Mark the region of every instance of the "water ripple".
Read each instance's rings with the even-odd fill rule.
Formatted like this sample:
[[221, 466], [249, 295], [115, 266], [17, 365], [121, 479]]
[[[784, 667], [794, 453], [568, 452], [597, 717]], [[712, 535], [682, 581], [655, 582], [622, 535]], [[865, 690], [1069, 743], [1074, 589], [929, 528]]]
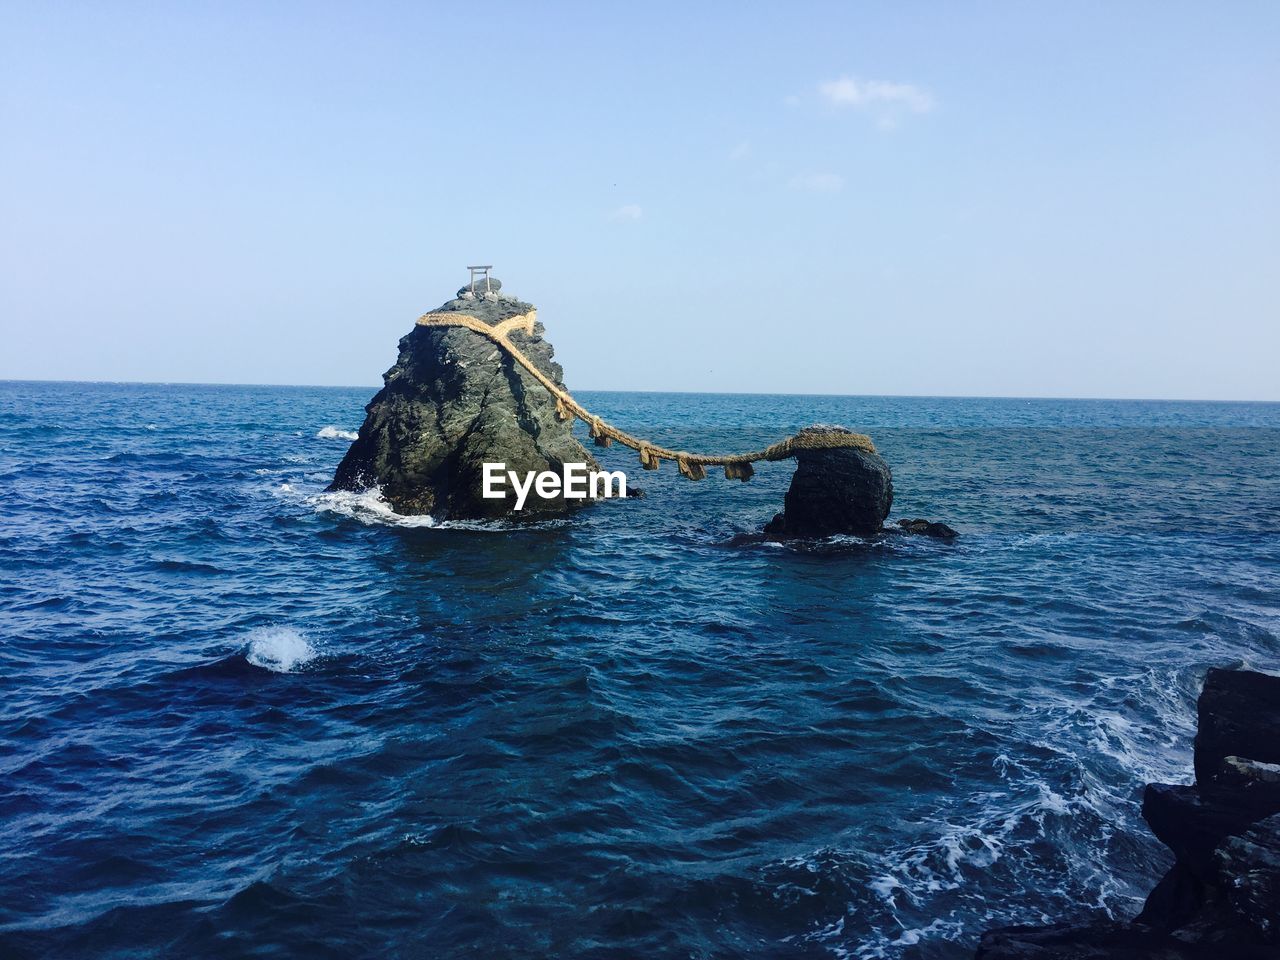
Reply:
[[[1267, 405], [596, 394], [592, 407], [680, 446], [758, 447], [811, 421], [841, 422], [870, 431], [895, 469], [898, 515], [938, 517], [963, 531], [954, 545], [905, 536], [785, 546], [750, 540], [783, 500], [790, 468], [766, 463], [751, 484], [686, 483], [669, 470], [636, 475], [646, 498], [605, 504], [565, 524], [453, 524], [395, 517], [377, 495], [327, 495], [322, 489], [368, 396], [362, 390], [0, 383], [0, 650], [0, 953], [19, 956], [406, 956], [594, 956], [965, 957], [986, 924], [1130, 915], [1167, 860], [1139, 822], [1141, 784], [1189, 777], [1194, 697], [1209, 664], [1275, 668], [1280, 647], [1280, 406]], [[606, 466], [635, 470], [624, 450], [599, 451]]]

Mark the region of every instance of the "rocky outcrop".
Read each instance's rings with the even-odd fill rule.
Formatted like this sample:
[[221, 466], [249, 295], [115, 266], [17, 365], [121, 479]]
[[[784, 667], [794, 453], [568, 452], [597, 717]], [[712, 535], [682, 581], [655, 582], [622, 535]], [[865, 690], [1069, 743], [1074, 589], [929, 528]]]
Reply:
[[[560, 495], [544, 498], [531, 491], [521, 513], [514, 514], [515, 497], [508, 483], [506, 499], [482, 498], [483, 463], [502, 463], [522, 476], [529, 471], [560, 471], [564, 463], [582, 463], [594, 470], [596, 463], [571, 433], [572, 422], [557, 419], [555, 399], [532, 375], [482, 335], [458, 327], [418, 326], [400, 340], [398, 362], [384, 375], [384, 386], [366, 407], [366, 417], [357, 437], [338, 467], [330, 490], [360, 490], [375, 486], [399, 514], [429, 514], [439, 519], [490, 519], [516, 516], [532, 518], [563, 515], [591, 500], [567, 500]], [[438, 311], [467, 313], [491, 324], [531, 311], [534, 307], [502, 292], [500, 283], [494, 279], [488, 292], [478, 280], [475, 294], [465, 287]], [[510, 338], [554, 383], [563, 384], [563, 374], [539, 323], [531, 337], [515, 331]]]
[[[892, 474], [888, 464], [877, 454], [854, 447], [796, 449], [797, 466], [784, 501], [784, 509], [766, 525], [764, 532], [767, 537], [778, 539], [824, 537], [839, 534], [865, 536], [880, 533], [893, 501]], [[816, 426], [803, 429], [798, 436], [808, 433], [852, 432], [842, 427]]]
[[1150, 894], [1141, 913], [1133, 922], [1097, 925], [1008, 928], [986, 933], [976, 956], [982, 960], [1108, 960], [1147, 958], [1211, 958], [1217, 960], [1280, 957], [1280, 677], [1261, 673], [1213, 669], [1208, 672], [1198, 706], [1194, 785], [1149, 784], [1144, 795], [1143, 815], [1155, 835], [1173, 851], [1176, 863]]
[[1210, 781], [1232, 775], [1232, 770], [1223, 770], [1229, 757], [1247, 758], [1255, 763], [1280, 764], [1280, 678], [1271, 675], [1245, 671], [1210, 670], [1198, 703], [1198, 724], [1194, 747], [1194, 766], [1197, 782]]

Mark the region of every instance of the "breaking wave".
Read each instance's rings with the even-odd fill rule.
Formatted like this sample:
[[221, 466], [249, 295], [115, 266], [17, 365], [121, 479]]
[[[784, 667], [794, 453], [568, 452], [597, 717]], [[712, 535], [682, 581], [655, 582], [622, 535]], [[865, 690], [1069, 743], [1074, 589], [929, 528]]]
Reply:
[[354, 520], [369, 525], [497, 533], [507, 533], [517, 530], [544, 530], [562, 527], [570, 521], [560, 518], [530, 521], [520, 523], [498, 520], [438, 520], [429, 515], [407, 515], [398, 513], [383, 496], [380, 487], [376, 486], [360, 491], [334, 491], [307, 495], [300, 492], [295, 485], [286, 482], [277, 487], [277, 493], [288, 498], [296, 498], [311, 506], [316, 513], [334, 515]]
[[[304, 498], [318, 513], [329, 513], [355, 520], [368, 525], [388, 525], [404, 527], [435, 527], [438, 523], [428, 515], [404, 515], [397, 513], [383, 496], [379, 487], [375, 486], [362, 491], [336, 491], [317, 494]], [[293, 488], [286, 483], [282, 488], [283, 493], [293, 492]]]
[[339, 439], [349, 441], [355, 441], [358, 437], [357, 431], [344, 430], [328, 424], [316, 433], [316, 437], [322, 439]]
[[298, 630], [285, 626], [273, 626], [256, 629], [250, 634], [246, 660], [253, 665], [276, 673], [289, 673], [315, 659], [318, 654], [316, 650]]

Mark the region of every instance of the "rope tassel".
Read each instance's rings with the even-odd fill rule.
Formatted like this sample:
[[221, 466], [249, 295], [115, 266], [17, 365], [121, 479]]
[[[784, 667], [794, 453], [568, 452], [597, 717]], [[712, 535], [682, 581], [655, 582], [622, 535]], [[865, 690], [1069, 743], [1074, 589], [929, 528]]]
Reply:
[[659, 467], [659, 459], [648, 446], [640, 446], [639, 455], [641, 466], [646, 470], [657, 470]]
[[556, 415], [559, 420], [563, 422], [572, 419], [572, 414], [568, 409], [562, 398], [556, 397]]
[[680, 474], [688, 479], [698, 481], [705, 479], [706, 475], [705, 467], [700, 463], [694, 462], [681, 458], [677, 461]]
[[589, 435], [593, 439], [596, 446], [603, 447], [610, 447], [612, 440], [601, 421], [598, 417], [592, 417], [590, 421]]
[[737, 479], [743, 482], [750, 480], [754, 475], [754, 469], [751, 463], [747, 462], [729, 462], [724, 465], [724, 471], [726, 479]]

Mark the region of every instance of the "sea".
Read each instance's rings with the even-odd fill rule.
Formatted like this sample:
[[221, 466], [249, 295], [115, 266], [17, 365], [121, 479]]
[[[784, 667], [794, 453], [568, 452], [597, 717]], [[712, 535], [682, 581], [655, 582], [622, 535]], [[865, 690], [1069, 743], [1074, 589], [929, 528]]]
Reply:
[[631, 450], [592, 450], [645, 496], [600, 503], [566, 521], [517, 525], [453, 523], [395, 515], [377, 493], [325, 493], [373, 389], [0, 382], [0, 957], [484, 958], [964, 958], [989, 926], [1131, 917], [1172, 859], [1139, 817], [1144, 783], [1190, 781], [1196, 694], [1211, 665], [1280, 671], [1280, 404], [1129, 401], [586, 393], [578, 397], [612, 423], [675, 448], [730, 452], [762, 447], [810, 423], [841, 424], [870, 434], [895, 473], [894, 518], [925, 517], [957, 528], [956, 542], [902, 535], [785, 545], [750, 539], [781, 506], [793, 464], [762, 464], [751, 483], [642, 471]]

